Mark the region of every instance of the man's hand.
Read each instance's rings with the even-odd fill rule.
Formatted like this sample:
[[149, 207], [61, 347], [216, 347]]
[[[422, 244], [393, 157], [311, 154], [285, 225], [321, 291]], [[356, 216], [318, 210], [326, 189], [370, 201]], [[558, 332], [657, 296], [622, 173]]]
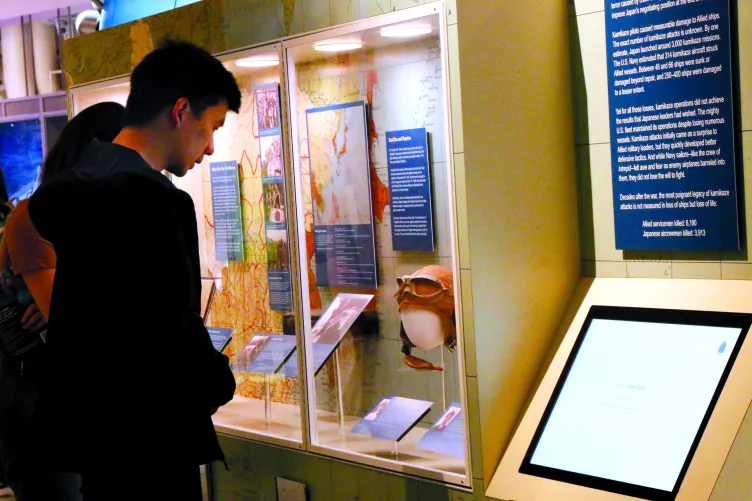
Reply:
[[42, 328], [46, 325], [46, 321], [36, 303], [32, 303], [28, 308], [22, 317], [21, 321], [23, 329], [36, 333], [42, 330]]

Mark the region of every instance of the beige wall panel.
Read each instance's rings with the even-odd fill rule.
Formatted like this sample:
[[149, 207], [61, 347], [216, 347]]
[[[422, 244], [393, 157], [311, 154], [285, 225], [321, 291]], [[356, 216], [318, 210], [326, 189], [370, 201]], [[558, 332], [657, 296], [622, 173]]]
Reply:
[[[472, 266], [473, 299], [483, 457], [483, 477], [488, 479], [499, 459], [519, 415], [539, 365], [579, 276], [579, 265], [571, 95], [567, 4], [558, 0], [531, 2], [478, 2], [474, 0], [458, 0], [458, 25], [464, 135], [468, 235]], [[493, 55], [493, 64], [479, 54]]]

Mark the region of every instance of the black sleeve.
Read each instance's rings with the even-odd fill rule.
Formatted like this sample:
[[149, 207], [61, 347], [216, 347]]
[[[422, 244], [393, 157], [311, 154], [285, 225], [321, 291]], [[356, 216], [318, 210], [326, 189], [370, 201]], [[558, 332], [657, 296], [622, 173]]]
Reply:
[[199, 394], [203, 396], [207, 409], [221, 406], [232, 400], [236, 387], [235, 379], [229, 364], [229, 358], [216, 350], [212, 344], [208, 333], [200, 316], [192, 312], [184, 316], [185, 331], [194, 333], [201, 346], [198, 351], [200, 358], [196, 364], [199, 373], [203, 375], [199, 381], [200, 390]]
[[[129, 186], [122, 191], [124, 198], [117, 203], [120, 208], [127, 206], [127, 210], [116, 210], [123, 238], [116, 238], [123, 246], [118, 251], [119, 261], [132, 277], [121, 275], [118, 282], [133, 288], [133, 298], [123, 297], [131, 312], [138, 311], [138, 317], [147, 319], [154, 337], [148, 341], [149, 348], [169, 359], [154, 360], [153, 373], [167, 379], [163, 384], [172, 388], [172, 398], [186, 398], [207, 409], [225, 404], [232, 399], [235, 389], [235, 380], [229, 365], [229, 359], [215, 350], [205, 326], [195, 307], [197, 291], [196, 274], [200, 271], [195, 269], [198, 253], [197, 243], [185, 239], [184, 230], [187, 224], [185, 211], [176, 210], [176, 194], [150, 181], [130, 180]], [[175, 362], [180, 366], [181, 384], [173, 386], [174, 376]], [[195, 233], [196, 223], [194, 214], [191, 224]], [[149, 277], [140, 280], [133, 277]]]

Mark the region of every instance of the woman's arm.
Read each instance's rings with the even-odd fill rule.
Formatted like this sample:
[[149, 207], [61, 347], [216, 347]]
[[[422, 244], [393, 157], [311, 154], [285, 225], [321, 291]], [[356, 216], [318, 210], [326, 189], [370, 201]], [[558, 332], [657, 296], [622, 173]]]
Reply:
[[55, 272], [55, 268], [46, 268], [22, 273], [22, 277], [43, 316], [46, 321], [49, 321], [51, 298]]

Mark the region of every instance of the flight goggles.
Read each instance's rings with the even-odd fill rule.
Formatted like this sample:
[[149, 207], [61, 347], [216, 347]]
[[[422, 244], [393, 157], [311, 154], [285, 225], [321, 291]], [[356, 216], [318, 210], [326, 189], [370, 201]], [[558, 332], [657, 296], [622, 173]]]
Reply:
[[449, 294], [450, 292], [440, 281], [433, 277], [425, 275], [420, 275], [416, 276], [409, 275], [397, 278], [398, 289], [394, 296], [400, 303], [407, 295], [417, 303], [422, 304], [432, 304], [440, 301], [444, 294]]

